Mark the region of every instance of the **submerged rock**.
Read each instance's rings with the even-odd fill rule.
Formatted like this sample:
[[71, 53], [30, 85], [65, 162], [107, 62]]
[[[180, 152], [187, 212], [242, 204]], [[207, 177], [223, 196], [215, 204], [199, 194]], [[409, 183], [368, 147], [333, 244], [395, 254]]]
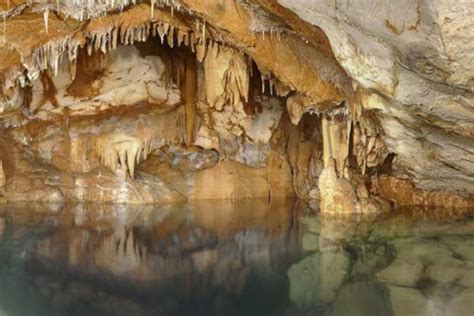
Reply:
[[389, 315], [391, 311], [391, 305], [387, 296], [384, 292], [383, 288], [373, 283], [361, 282], [355, 282], [346, 284], [340, 288], [336, 298], [332, 305], [328, 315], [337, 316], [344, 316], [348, 315], [355, 316], [380, 315]]
[[334, 300], [337, 292], [341, 286], [347, 275], [350, 267], [350, 260], [348, 254], [341, 250], [338, 251], [317, 253], [309, 256], [298, 263], [293, 265], [288, 271], [288, 276], [290, 280], [290, 298], [300, 309], [308, 309], [327, 304]]
[[433, 315], [433, 310], [429, 308], [429, 304], [427, 299], [416, 289], [407, 287], [389, 286], [390, 300], [392, 304], [393, 312], [394, 316], [406, 316]]
[[418, 283], [424, 276], [425, 269], [422, 263], [418, 261], [408, 258], [401, 257], [397, 257], [389, 266], [376, 274], [377, 278], [382, 282], [396, 285], [401, 286], [415, 287]]

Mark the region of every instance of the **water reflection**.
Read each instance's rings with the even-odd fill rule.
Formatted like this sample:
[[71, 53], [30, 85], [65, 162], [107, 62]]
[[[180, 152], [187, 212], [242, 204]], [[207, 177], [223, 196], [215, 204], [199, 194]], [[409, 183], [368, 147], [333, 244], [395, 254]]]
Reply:
[[308, 226], [302, 237], [302, 246], [311, 253], [289, 269], [290, 289], [291, 300], [298, 305], [300, 310], [306, 310], [310, 314], [335, 315], [474, 315], [474, 220], [471, 216], [473, 210], [453, 210], [413, 208], [389, 214], [370, 217], [360, 217], [352, 216], [340, 217], [308, 216], [301, 219]]
[[474, 309], [474, 220], [469, 218], [470, 210], [449, 212], [441, 209], [412, 209], [371, 217], [330, 217], [318, 215], [302, 202], [290, 201], [243, 200], [239, 201], [207, 201], [191, 204], [156, 206], [68, 205], [11, 205], [0, 207], [0, 315], [286, 315], [472, 315]]
[[103, 205], [69, 205], [60, 207], [48, 205], [20, 206], [9, 206], [0, 212], [4, 226], [0, 247], [1, 266], [0, 305], [8, 315], [81, 315], [85, 313], [105, 315], [242, 315], [268, 315], [283, 314], [290, 304], [287, 293], [288, 283], [286, 272], [290, 265], [298, 260], [301, 252], [299, 240], [299, 223], [295, 215], [294, 202], [285, 200], [270, 204], [262, 199], [235, 202], [217, 201], [200, 202], [193, 204], [139, 207]]

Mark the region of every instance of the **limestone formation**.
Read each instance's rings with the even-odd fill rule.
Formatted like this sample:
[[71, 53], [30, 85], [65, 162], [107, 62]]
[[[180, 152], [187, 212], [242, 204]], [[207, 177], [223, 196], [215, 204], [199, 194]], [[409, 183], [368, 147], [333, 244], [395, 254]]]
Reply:
[[430, 1], [405, 0], [395, 4], [385, 1], [349, 2], [345, 1], [237, 0], [208, 1], [188, 0], [117, 1], [74, 0], [42, 1], [0, 0], [0, 192], [2, 201], [80, 201], [150, 203], [205, 199], [262, 197], [271, 198], [295, 196], [320, 202], [320, 211], [327, 213], [374, 213], [388, 210], [390, 205], [424, 205], [468, 209], [474, 207], [474, 99], [472, 22], [473, 6], [467, 1], [448, 0]]

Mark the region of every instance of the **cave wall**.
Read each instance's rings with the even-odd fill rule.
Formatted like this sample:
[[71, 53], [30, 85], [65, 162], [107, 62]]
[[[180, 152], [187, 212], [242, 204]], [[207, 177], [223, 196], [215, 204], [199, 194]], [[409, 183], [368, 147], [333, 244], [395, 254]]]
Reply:
[[472, 36], [474, 25], [471, 18], [474, 8], [471, 1], [421, 1], [406, 0], [395, 3], [377, 0], [360, 2], [335, 1], [330, 4], [325, 1], [302, 1], [280, 0], [280, 4], [295, 12], [302, 19], [322, 29], [328, 37], [337, 60], [354, 81], [372, 93], [365, 106], [379, 110], [378, 116], [385, 135], [384, 140], [390, 151], [397, 154], [396, 165], [420, 187], [425, 189], [454, 191], [472, 197], [474, 161], [473, 157], [474, 147], [474, 83], [473, 79], [474, 51]]
[[[473, 9], [467, 2], [407, 0], [399, 4], [377, 1], [358, 3], [311, 1], [226, 0], [205, 2], [192, 0], [154, 1], [132, 5], [129, 1], [106, 2], [0, 2], [0, 12], [5, 18], [0, 55], [1, 92], [0, 97], [0, 201], [84, 201], [130, 203], [151, 203], [203, 199], [264, 197], [269, 198], [296, 197], [318, 200], [322, 212], [353, 213], [381, 212], [395, 205], [432, 205], [462, 208], [473, 208], [473, 151], [472, 44], [469, 38], [469, 13]], [[28, 29], [39, 29], [34, 38]], [[379, 15], [366, 13], [369, 7]]]

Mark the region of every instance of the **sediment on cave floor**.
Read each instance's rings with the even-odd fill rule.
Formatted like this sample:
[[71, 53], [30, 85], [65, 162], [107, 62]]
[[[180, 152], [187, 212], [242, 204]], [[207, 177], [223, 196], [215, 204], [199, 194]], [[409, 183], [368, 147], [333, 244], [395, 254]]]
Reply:
[[[421, 205], [469, 209], [474, 207], [472, 184], [472, 136], [469, 123], [454, 125], [444, 112], [424, 112], [412, 105], [431, 101], [409, 100], [388, 83], [380, 84], [369, 70], [365, 78], [339, 53], [334, 33], [308, 22], [277, 2], [225, 0], [219, 4], [190, 1], [155, 1], [140, 3], [125, 1], [86, 2], [74, 0], [70, 2], [44, 2], [0, 1], [0, 13], [3, 18], [0, 45], [0, 201], [99, 202], [145, 204], [204, 199], [283, 198], [295, 197], [311, 201], [324, 213], [372, 213], [386, 211], [394, 206]], [[432, 87], [449, 96], [458, 91], [456, 99], [469, 109], [468, 88], [450, 90], [440, 84]], [[400, 87], [409, 75], [400, 70]], [[31, 29], [38, 30], [33, 38]]]

